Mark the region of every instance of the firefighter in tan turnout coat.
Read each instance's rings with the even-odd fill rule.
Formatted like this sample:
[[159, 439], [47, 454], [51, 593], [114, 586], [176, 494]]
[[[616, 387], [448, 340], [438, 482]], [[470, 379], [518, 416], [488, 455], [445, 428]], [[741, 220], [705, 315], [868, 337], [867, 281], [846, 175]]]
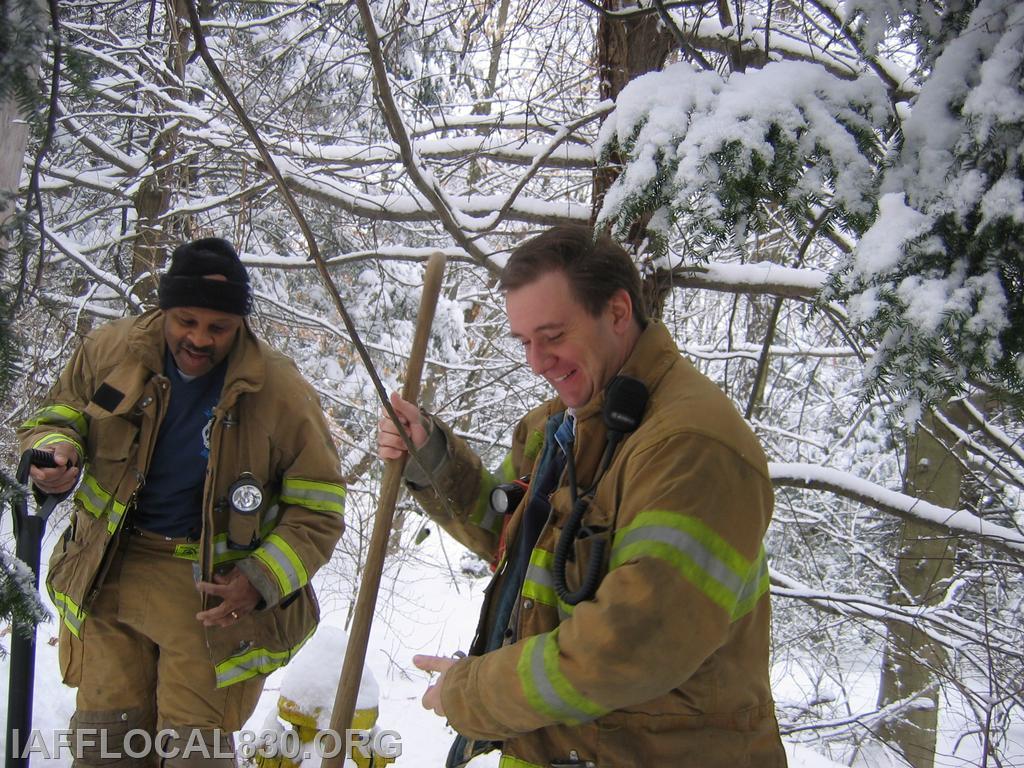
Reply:
[[[79, 480], [71, 523], [54, 549], [46, 585], [61, 617], [60, 660], [64, 683], [79, 688], [72, 728], [82, 737], [77, 765], [154, 765], [158, 752], [137, 735], [126, 751], [123, 737], [136, 728], [162, 738], [163, 766], [233, 766], [231, 736], [253, 712], [267, 674], [286, 663], [313, 632], [320, 616], [309, 578], [328, 560], [342, 531], [345, 492], [337, 455], [315, 392], [289, 359], [255, 337], [244, 320], [251, 303], [247, 273], [229, 242], [212, 238], [179, 246], [160, 284], [160, 310], [110, 323], [91, 334], [78, 349], [41, 408], [21, 429], [23, 447], [53, 450], [58, 468], [32, 470], [33, 485], [43, 493], [65, 493]], [[113, 762], [100, 751], [123, 756]]]
[[[443, 424], [394, 395], [392, 400], [421, 456], [422, 467], [409, 462], [406, 480], [429, 515], [478, 554], [496, 559], [496, 574], [487, 595], [476, 640], [467, 659], [416, 656], [417, 667], [441, 674], [424, 696], [424, 706], [447, 718], [459, 735], [447, 765], [460, 766], [474, 751], [501, 746], [503, 768], [544, 766], [777, 768], [786, 764], [769, 685], [769, 595], [763, 539], [774, 501], [765, 457], [759, 443], [725, 395], [680, 355], [665, 327], [642, 316], [637, 272], [621, 247], [582, 228], [559, 227], [529, 241], [513, 253], [501, 277], [512, 335], [522, 342], [530, 368], [550, 382], [559, 396], [530, 412], [516, 426], [511, 453], [494, 476], [482, 468], [479, 458]], [[606, 412], [642, 399], [641, 416], [606, 458]], [[530, 489], [505, 521], [488, 502], [496, 484], [529, 476]], [[572, 523], [572, 477], [579, 497], [588, 497], [578, 534], [566, 539], [563, 582], [559, 584], [559, 538]], [[393, 459], [406, 449], [389, 419], [380, 420], [379, 455]], [[625, 395], [611, 393], [628, 376]]]

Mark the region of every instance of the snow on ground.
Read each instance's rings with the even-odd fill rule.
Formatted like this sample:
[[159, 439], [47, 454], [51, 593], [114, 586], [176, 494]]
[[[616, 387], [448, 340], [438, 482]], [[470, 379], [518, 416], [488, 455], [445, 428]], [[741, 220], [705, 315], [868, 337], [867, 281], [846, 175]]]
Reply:
[[[441, 768], [454, 734], [444, 721], [423, 709], [419, 701], [429, 681], [426, 674], [414, 668], [410, 658], [416, 653], [445, 654], [467, 649], [473, 634], [486, 580], [460, 573], [457, 566], [462, 549], [450, 539], [443, 540], [435, 531], [417, 551], [417, 556], [389, 574], [381, 588], [380, 610], [371, 634], [367, 661], [380, 689], [379, 727], [399, 732], [403, 751], [396, 763], [397, 768]], [[66, 727], [74, 706], [74, 692], [62, 685], [58, 676], [56, 637], [57, 625], [54, 619], [38, 628], [34, 717], [33, 726], [47, 734]], [[257, 733], [263, 730], [267, 717], [275, 710], [286, 668], [270, 676], [259, 705], [246, 727]], [[839, 765], [804, 745], [786, 744], [791, 768], [834, 768]], [[324, 626], [343, 628], [348, 604], [320, 589]], [[9, 657], [0, 660], [0, 702], [6, 716]], [[31, 767], [71, 766], [67, 755], [48, 760], [38, 754], [32, 756]], [[497, 752], [472, 761], [471, 768], [492, 768], [498, 764]], [[44, 545], [44, 565], [61, 526], [49, 530]], [[0, 540], [10, 542], [10, 513], [4, 515]], [[447, 558], [456, 564], [452, 572], [445, 564]], [[341, 664], [344, 648], [337, 652], [337, 664]], [[782, 695], [791, 696], [796, 690], [790, 687]], [[303, 768], [316, 768], [307, 760]]]

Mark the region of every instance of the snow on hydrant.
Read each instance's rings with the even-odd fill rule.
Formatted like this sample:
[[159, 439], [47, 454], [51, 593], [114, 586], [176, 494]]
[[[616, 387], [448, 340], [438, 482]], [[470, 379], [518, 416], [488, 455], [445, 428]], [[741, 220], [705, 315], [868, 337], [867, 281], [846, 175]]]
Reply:
[[331, 732], [331, 717], [348, 640], [347, 634], [339, 628], [321, 625], [288, 665], [280, 690], [277, 711], [269, 713], [263, 725], [263, 734], [254, 761], [261, 768], [316, 768], [323, 756], [334, 754], [343, 749], [358, 768], [380, 768], [394, 762], [397, 754], [388, 743], [389, 731], [383, 731], [376, 726], [379, 710], [379, 687], [370, 669], [364, 665], [353, 719], [348, 731], [338, 734]]

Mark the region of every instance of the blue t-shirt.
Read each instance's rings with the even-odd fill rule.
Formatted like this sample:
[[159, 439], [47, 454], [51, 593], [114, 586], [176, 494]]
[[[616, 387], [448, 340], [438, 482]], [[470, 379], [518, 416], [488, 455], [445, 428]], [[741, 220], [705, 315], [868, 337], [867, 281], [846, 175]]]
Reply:
[[180, 375], [169, 350], [165, 358], [165, 372], [170, 382], [170, 392], [168, 408], [158, 434], [145, 483], [139, 493], [133, 523], [136, 527], [171, 537], [198, 537], [202, 527], [202, 495], [210, 448], [210, 433], [213, 420], [213, 410], [220, 398], [226, 371], [226, 360], [206, 374], [187, 381]]

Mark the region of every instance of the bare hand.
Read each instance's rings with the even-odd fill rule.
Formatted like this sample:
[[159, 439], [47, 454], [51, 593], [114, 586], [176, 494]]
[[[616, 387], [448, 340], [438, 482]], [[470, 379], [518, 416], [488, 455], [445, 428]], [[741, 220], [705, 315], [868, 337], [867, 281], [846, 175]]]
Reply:
[[415, 655], [412, 661], [417, 668], [431, 673], [436, 672], [441, 673], [434, 683], [428, 687], [422, 698], [422, 704], [425, 709], [431, 710], [439, 716], [445, 716], [441, 696], [446, 673], [459, 659], [426, 655]]
[[261, 595], [251, 583], [246, 575], [240, 569], [234, 568], [226, 575], [214, 574], [213, 582], [198, 581], [197, 587], [200, 592], [222, 598], [221, 604], [197, 614], [196, 618], [206, 626], [226, 627], [236, 622], [243, 616], [253, 611], [261, 599]]
[[62, 442], [54, 445], [52, 452], [57, 466], [53, 468], [44, 468], [33, 465], [30, 469], [30, 475], [32, 482], [37, 489], [45, 494], [58, 495], [70, 490], [77, 482], [80, 470], [78, 466], [79, 460], [78, 452], [71, 443]]
[[[420, 410], [418, 406], [403, 399], [396, 393], [391, 393], [391, 404], [401, 422], [402, 426], [408, 434], [417, 450], [427, 442], [428, 434], [423, 424]], [[408, 453], [407, 447], [390, 417], [385, 412], [378, 422], [378, 456], [385, 460], [397, 459]]]

